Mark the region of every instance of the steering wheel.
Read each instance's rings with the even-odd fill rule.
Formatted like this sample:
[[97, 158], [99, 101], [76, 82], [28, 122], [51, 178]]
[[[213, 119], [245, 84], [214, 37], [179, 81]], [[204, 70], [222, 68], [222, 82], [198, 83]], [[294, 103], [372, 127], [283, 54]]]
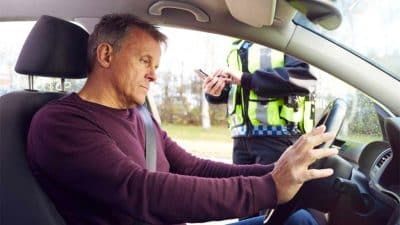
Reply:
[[[314, 168], [320, 169], [325, 168], [334, 168], [334, 173], [331, 177], [306, 182], [300, 190], [292, 200], [284, 204], [280, 205], [267, 216], [266, 225], [282, 225], [288, 217], [300, 208], [315, 208], [325, 212], [329, 211], [337, 198], [337, 193], [330, 190], [334, 184], [336, 177], [348, 178], [350, 176], [352, 167], [350, 163], [338, 156], [334, 156], [319, 160], [310, 166]], [[343, 123], [347, 109], [347, 105], [344, 100], [338, 98], [331, 102], [324, 111], [321, 118], [316, 125], [317, 126], [324, 124], [327, 132], [333, 132], [336, 137]], [[333, 144], [333, 139], [332, 141], [324, 143], [316, 148], [328, 148]], [[325, 192], [316, 192], [316, 190], [328, 191], [326, 192], [330, 194], [325, 194]], [[323, 193], [323, 195], [317, 195], [314, 193]]]

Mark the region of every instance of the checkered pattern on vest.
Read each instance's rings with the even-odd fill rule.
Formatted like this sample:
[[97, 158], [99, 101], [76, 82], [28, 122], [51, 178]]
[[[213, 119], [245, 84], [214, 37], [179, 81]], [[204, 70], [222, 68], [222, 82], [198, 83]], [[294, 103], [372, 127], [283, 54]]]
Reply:
[[259, 126], [254, 126], [252, 133], [253, 136], [286, 136], [301, 135], [301, 131], [297, 128], [291, 129], [289, 131], [287, 126], [282, 126], [276, 125], [278, 126], [264, 125], [257, 125]]

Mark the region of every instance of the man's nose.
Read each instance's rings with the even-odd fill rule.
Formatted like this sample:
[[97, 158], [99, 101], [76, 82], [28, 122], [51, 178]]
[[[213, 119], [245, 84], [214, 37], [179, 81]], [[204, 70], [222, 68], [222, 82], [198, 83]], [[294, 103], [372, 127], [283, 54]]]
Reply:
[[147, 74], [147, 78], [152, 82], [156, 81], [157, 80], [157, 76], [155, 70], [156, 70], [155, 68], [151, 68], [148, 72]]

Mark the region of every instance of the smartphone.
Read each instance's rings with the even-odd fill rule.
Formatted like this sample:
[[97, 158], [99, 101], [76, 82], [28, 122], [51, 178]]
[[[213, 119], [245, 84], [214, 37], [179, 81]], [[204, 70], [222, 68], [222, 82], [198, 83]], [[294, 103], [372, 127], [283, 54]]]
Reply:
[[205, 80], [209, 75], [202, 70], [201, 69], [198, 69], [194, 70], [199, 77], [203, 80]]

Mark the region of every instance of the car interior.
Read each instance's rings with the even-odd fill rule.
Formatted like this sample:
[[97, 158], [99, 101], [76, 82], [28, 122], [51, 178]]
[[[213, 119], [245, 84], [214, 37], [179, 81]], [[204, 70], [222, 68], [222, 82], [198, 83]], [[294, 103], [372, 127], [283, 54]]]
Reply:
[[[29, 76], [29, 87], [24, 90], [14, 91], [0, 96], [0, 224], [10, 225], [29, 224], [66, 224], [51, 201], [42, 190], [31, 173], [25, 158], [26, 138], [32, 116], [41, 107], [48, 102], [66, 95], [66, 92], [41, 92], [33, 89], [34, 77], [58, 77], [62, 85], [66, 78], [75, 79], [87, 77], [86, 58], [87, 38], [99, 18], [105, 14], [115, 12], [131, 13], [152, 23], [162, 26], [171, 26], [220, 34], [248, 40], [279, 50], [303, 60], [329, 73], [362, 91], [376, 101], [375, 107], [384, 137], [383, 141], [374, 141], [361, 143], [337, 139], [320, 147], [334, 146], [340, 149], [340, 155], [314, 163], [313, 168], [334, 168], [335, 172], [333, 177], [307, 182], [293, 200], [274, 209], [268, 217], [266, 224], [281, 224], [291, 213], [300, 208], [313, 208], [326, 213], [329, 225], [353, 224], [362, 225], [400, 225], [400, 105], [397, 98], [400, 87], [400, 81], [356, 54], [291, 21], [298, 12], [325, 29], [332, 30], [339, 26], [342, 18], [340, 12], [330, 0], [256, 0], [252, 1], [236, 0], [215, 1], [211, 0], [197, 0], [187, 1], [147, 0], [139, 1], [129, 0], [113, 1], [109, 0], [61, 1], [40, 0], [34, 1], [6, 0], [0, 2], [0, 21], [17, 21], [32, 20], [37, 21], [24, 44], [14, 69], [17, 73]], [[330, 103], [317, 124], [326, 124], [327, 130], [338, 134], [347, 115], [347, 104], [339, 98]], [[150, 111], [157, 117], [156, 105], [149, 100]]]
[[[26, 90], [11, 93], [2, 97], [0, 101], [1, 139], [2, 147], [0, 160], [2, 167], [1, 185], [2, 207], [1, 220], [2, 224], [66, 224], [46, 195], [42, 190], [32, 175], [25, 158], [26, 143], [30, 122], [34, 114], [41, 106], [54, 99], [62, 97], [66, 93], [58, 92], [39, 92], [30, 88]], [[87, 76], [86, 59], [86, 50], [88, 34], [84, 29], [71, 23], [53, 17], [43, 16], [38, 21], [27, 39], [16, 65], [16, 69], [19, 73], [31, 76], [53, 76], [61, 79], [70, 78], [81, 78]]]

